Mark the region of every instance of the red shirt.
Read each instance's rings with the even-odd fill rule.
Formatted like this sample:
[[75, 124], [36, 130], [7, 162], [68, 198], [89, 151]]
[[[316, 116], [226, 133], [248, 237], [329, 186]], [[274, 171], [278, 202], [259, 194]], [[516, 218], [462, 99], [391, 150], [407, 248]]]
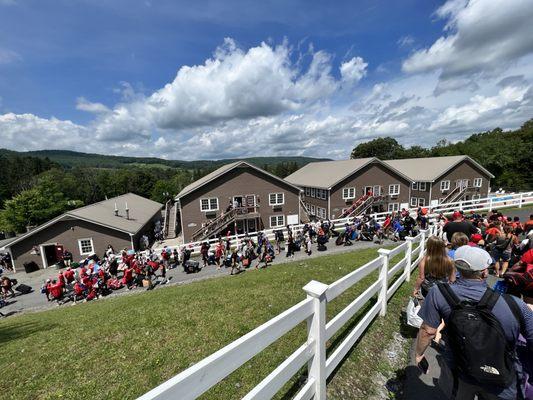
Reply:
[[133, 278], [133, 270], [132, 268], [128, 268], [124, 270], [124, 274], [122, 280], [124, 284], [130, 283]]
[[62, 298], [61, 297], [63, 292], [62, 291], [62, 286], [61, 282], [57, 282], [56, 284], [49, 284], [48, 288], [47, 286], [48, 292], [54, 299]]
[[74, 279], [75, 274], [73, 270], [66, 270], [63, 274], [64, 277], [68, 283], [72, 282]]

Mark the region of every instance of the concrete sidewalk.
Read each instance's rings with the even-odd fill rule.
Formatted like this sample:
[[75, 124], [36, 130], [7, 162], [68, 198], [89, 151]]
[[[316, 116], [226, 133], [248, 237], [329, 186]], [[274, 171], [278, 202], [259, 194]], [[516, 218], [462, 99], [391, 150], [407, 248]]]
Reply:
[[[7, 316], [28, 311], [38, 311], [58, 307], [57, 302], [48, 302], [43, 294], [40, 293], [40, 287], [47, 278], [56, 279], [60, 270], [53, 268], [48, 268], [31, 273], [19, 272], [15, 274], [6, 274], [8, 277], [17, 279], [19, 284], [23, 283], [32, 287], [34, 291], [28, 294], [22, 295], [18, 292], [16, 297], [7, 299], [8, 305], [0, 309], [0, 312]], [[356, 242], [351, 246], [346, 247], [342, 246], [335, 246], [334, 238], [327, 243], [327, 251], [319, 252], [316, 249], [316, 244], [313, 245], [313, 251], [310, 257], [303, 251], [296, 252], [293, 258], [287, 257], [284, 251], [279, 255], [276, 256], [271, 265], [276, 265], [296, 261], [303, 261], [307, 259], [350, 252], [373, 247], [377, 248], [394, 245], [394, 242], [388, 240], [381, 244], [375, 244], [371, 242]], [[205, 279], [214, 278], [229, 275], [231, 269], [225, 268], [217, 270], [216, 266], [211, 265], [194, 274], [186, 274], [181, 266], [167, 271], [167, 277], [170, 278], [170, 283], [164, 286], [179, 284], [183, 284]], [[102, 298], [101, 300], [115, 296], [144, 291], [145, 289], [141, 288], [137, 288], [130, 290], [124, 288], [113, 292], [111, 295]], [[246, 269], [247, 273], [255, 271], [256, 260], [254, 260], [253, 267]], [[72, 305], [74, 303], [66, 303], [64, 306]], [[156, 286], [156, 291], [160, 286]]]

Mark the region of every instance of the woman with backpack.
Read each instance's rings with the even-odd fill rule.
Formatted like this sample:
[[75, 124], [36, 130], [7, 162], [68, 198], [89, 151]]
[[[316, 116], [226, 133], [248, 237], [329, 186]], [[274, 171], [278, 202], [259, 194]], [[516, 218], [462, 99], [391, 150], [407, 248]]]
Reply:
[[430, 236], [427, 241], [426, 254], [419, 263], [419, 275], [415, 283], [413, 294], [415, 296], [421, 294], [425, 297], [431, 287], [435, 285], [438, 282], [453, 282], [455, 279], [455, 270], [453, 262], [448, 256], [446, 250], [446, 246], [443, 240], [435, 236]]
[[513, 245], [518, 243], [517, 237], [513, 234], [511, 225], [505, 225], [502, 232], [497, 236], [493, 242], [493, 246], [492, 248], [491, 255], [495, 263], [494, 267], [495, 269], [495, 273], [497, 277], [502, 277], [505, 273], [508, 267]]

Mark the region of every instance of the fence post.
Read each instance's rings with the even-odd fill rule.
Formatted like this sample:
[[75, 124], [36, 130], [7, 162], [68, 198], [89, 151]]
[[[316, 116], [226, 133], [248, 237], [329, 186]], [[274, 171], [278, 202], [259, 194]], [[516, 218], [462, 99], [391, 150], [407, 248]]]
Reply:
[[308, 341], [315, 340], [315, 350], [313, 358], [309, 361], [308, 368], [308, 377], [315, 379], [315, 394], [314, 399], [319, 400], [326, 400], [326, 337], [326, 291], [329, 286], [320, 282], [312, 280], [302, 289], [307, 293], [307, 296], [313, 298], [313, 305], [314, 311], [312, 316], [308, 320], [307, 328], [308, 332]]
[[420, 247], [420, 252], [419, 254], [423, 256], [425, 251], [425, 243], [427, 236], [428, 230], [421, 230], [420, 232], [421, 236]]
[[522, 208], [523, 197], [523, 193], [520, 193], [519, 198], [519, 203], [518, 208]]
[[381, 282], [381, 288], [378, 297], [378, 301], [381, 305], [380, 316], [385, 316], [387, 309], [387, 301], [388, 279], [388, 270], [390, 254], [391, 250], [385, 249], [379, 249], [378, 252], [382, 260], [379, 271], [379, 279]]
[[493, 207], [493, 199], [491, 196], [489, 199], [489, 211], [492, 211]]
[[411, 281], [410, 280], [412, 261], [412, 254], [413, 242], [414, 238], [412, 237], [406, 237], [407, 246], [406, 257], [406, 265], [404, 270], [405, 272], [405, 281], [407, 282]]

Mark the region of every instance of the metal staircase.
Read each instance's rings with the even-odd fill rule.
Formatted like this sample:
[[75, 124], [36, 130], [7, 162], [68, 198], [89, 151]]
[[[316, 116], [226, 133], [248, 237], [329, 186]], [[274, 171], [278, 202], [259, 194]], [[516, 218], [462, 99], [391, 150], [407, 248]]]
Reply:
[[176, 203], [172, 202], [170, 206], [170, 209], [168, 213], [168, 220], [167, 224], [168, 228], [167, 227], [168, 231], [166, 238], [175, 238], [176, 236], [176, 232], [177, 214], [176, 216], [177, 210]]
[[380, 196], [375, 196], [366, 194], [361, 197], [349, 208], [343, 212], [339, 218], [352, 217], [364, 214]]
[[302, 222], [306, 223], [311, 221], [311, 214], [309, 210], [304, 202], [302, 198], [300, 198], [299, 201], [300, 201], [300, 205], [304, 212], [303, 214], [302, 212]]
[[465, 194], [465, 192], [470, 188], [465, 186], [466, 187], [457, 186], [443, 199], [441, 203], [443, 204], [452, 203], [460, 200]]
[[240, 207], [232, 209], [211, 220], [204, 226], [193, 233], [192, 237], [193, 241], [200, 241], [212, 237], [219, 233], [230, 224], [235, 222], [238, 218], [255, 217], [260, 216], [257, 211], [258, 205], [253, 207]]

